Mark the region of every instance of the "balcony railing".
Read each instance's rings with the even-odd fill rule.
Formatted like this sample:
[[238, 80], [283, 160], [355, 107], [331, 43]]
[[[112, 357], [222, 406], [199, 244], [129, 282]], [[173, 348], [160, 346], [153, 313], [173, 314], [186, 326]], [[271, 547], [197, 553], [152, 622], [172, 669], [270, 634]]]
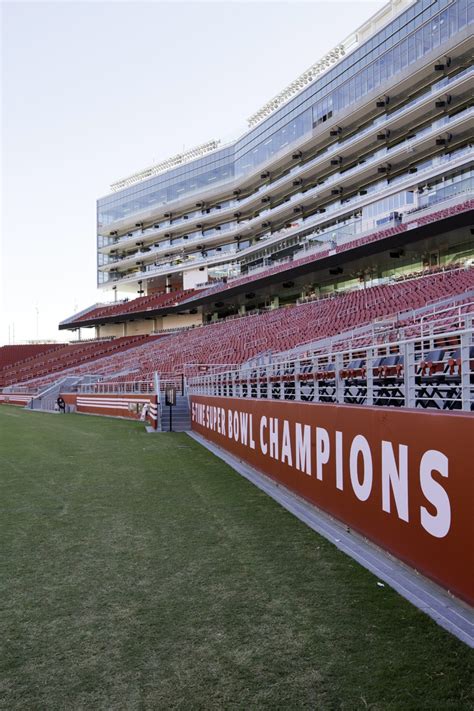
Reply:
[[444, 411], [461, 410], [468, 412], [474, 411], [474, 333], [471, 325], [467, 330], [442, 333], [431, 340], [417, 339], [358, 347], [357, 352], [352, 349], [313, 355], [298, 359], [245, 367], [218, 374], [207, 374], [191, 378], [189, 382], [189, 394], [197, 395], [250, 399], [261, 399], [312, 403], [343, 404], [407, 408], [419, 408]]
[[[447, 87], [452, 87], [474, 74], [474, 70], [468, 68], [453, 77], [444, 77], [435, 83], [421, 95], [392, 112], [377, 117], [370, 125], [351, 136], [337, 140], [319, 153], [312, 160], [300, 165], [295, 166], [285, 175], [272, 182], [260, 186], [254, 193], [243, 200], [226, 200], [226, 209], [233, 209], [238, 206], [241, 208], [254, 200], [256, 195], [260, 196], [267, 192], [273, 190], [280, 185], [312, 167], [319, 161], [339, 151], [344, 150], [375, 130], [379, 130], [381, 126], [388, 124], [408, 113], [414, 108], [434, 99], [437, 94], [444, 93]], [[174, 225], [182, 224], [186, 221], [183, 216], [172, 221]], [[170, 221], [160, 219], [160, 227], [171, 226]], [[145, 234], [141, 231], [129, 230], [132, 237]], [[116, 243], [130, 239], [129, 235], [123, 235]], [[172, 204], [168, 202], [167, 207], [171, 208]], [[195, 211], [189, 214], [191, 218]], [[194, 194], [192, 200], [197, 199]], [[200, 213], [199, 217], [206, 217]], [[147, 230], [153, 230], [150, 226]], [[217, 208], [212, 211], [217, 212]]]
[[[282, 205], [275, 208], [262, 211], [258, 217], [251, 221], [257, 225], [262, 217], [273, 215], [285, 208], [286, 202], [295, 202], [301, 200], [307, 201], [310, 196], [316, 196], [326, 187], [335, 182], [341, 182], [354, 173], [365, 169], [371, 165], [380, 162], [382, 152], [384, 157], [391, 157], [392, 153], [404, 151], [428, 135], [435, 135], [441, 130], [467, 118], [474, 117], [474, 109], [468, 108], [452, 117], [444, 117], [433, 126], [423, 130], [420, 135], [416, 135], [411, 139], [389, 149], [382, 149], [372, 157], [367, 159], [364, 163], [358, 164], [341, 175], [337, 174], [329, 177], [324, 183], [304, 192], [293, 195]], [[234, 231], [237, 233], [241, 230], [244, 223], [230, 222], [218, 230], [214, 228], [211, 235], [206, 235], [201, 232], [197, 233], [191, 233], [192, 237], [174, 244], [167, 243], [154, 249], [147, 249], [145, 260], [153, 255], [162, 253], [168, 249], [173, 249], [178, 246], [184, 246], [199, 241], [204, 241], [221, 234]], [[430, 169], [433, 165], [442, 164], [451, 158], [451, 154], [443, 154], [429, 160], [429, 165], [425, 167]], [[345, 207], [367, 201], [367, 196], [354, 196], [343, 203]], [[127, 257], [123, 257], [111, 260], [112, 262], [125, 263], [130, 260], [135, 261], [140, 258], [140, 253]], [[341, 201], [337, 200], [331, 204], [324, 206], [327, 214], [341, 206]], [[321, 222], [321, 215], [314, 215], [302, 221], [309, 223], [317, 221]], [[462, 149], [472, 153], [472, 149], [468, 146]], [[401, 175], [400, 179], [401, 183], [406, 179], [406, 175]], [[396, 179], [391, 181], [392, 186], [396, 184]], [[452, 154], [458, 156], [459, 151]], [[418, 173], [423, 172], [420, 167]], [[105, 267], [102, 271], [108, 271]]]

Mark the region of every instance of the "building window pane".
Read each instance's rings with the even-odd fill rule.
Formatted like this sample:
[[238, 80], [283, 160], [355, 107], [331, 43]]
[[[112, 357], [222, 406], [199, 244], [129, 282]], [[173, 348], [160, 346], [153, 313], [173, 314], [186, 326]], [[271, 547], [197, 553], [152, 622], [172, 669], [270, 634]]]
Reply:
[[401, 58], [401, 68], [403, 69], [407, 67], [408, 65], [408, 40], [406, 39], [404, 40], [403, 40], [400, 46]]
[[380, 83], [380, 66], [378, 61], [376, 61], [373, 66], [374, 80], [374, 88], [378, 87]]
[[400, 51], [400, 45], [396, 45], [393, 49], [393, 70], [394, 74], [395, 74], [399, 72], [401, 68]]
[[416, 59], [415, 41], [415, 37], [413, 35], [408, 38], [408, 60], [409, 64], [413, 63]]
[[467, 24], [467, 0], [458, 0], [458, 28], [461, 29]]
[[435, 17], [431, 23], [431, 31], [432, 49], [436, 48], [440, 44], [439, 17]]
[[368, 92], [372, 91], [374, 88], [374, 86], [373, 65], [370, 65], [367, 69], [367, 88]]
[[439, 18], [440, 28], [440, 43], [442, 43], [448, 39], [448, 14], [447, 10], [440, 14]]
[[423, 56], [423, 32], [422, 28], [416, 32], [415, 37], [416, 56], [418, 60], [419, 59]]
[[423, 44], [424, 54], [426, 54], [431, 51], [431, 28], [429, 23], [423, 27]]

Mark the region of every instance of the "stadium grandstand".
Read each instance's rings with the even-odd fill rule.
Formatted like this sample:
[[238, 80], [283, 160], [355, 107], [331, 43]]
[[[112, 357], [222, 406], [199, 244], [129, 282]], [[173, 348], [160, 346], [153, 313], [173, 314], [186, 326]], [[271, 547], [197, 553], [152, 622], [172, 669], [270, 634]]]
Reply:
[[472, 138], [474, 125], [471, 12], [469, 2], [393, 1], [248, 120], [250, 129], [233, 143], [222, 145], [214, 140], [114, 183], [110, 194], [97, 200], [97, 284], [115, 300], [91, 306], [61, 322], [60, 329], [93, 334], [98, 338], [148, 334], [214, 322], [233, 315], [294, 304], [310, 295], [321, 296], [393, 282], [404, 275], [457, 265], [470, 265], [473, 259], [472, 210], [473, 205]]
[[[326, 349], [329, 362], [333, 350], [344, 348], [346, 363], [355, 347], [419, 338], [428, 332], [470, 329], [474, 298], [473, 179], [472, 34], [470, 5], [462, 1], [393, 0], [249, 119], [248, 132], [226, 146], [214, 140], [113, 183], [110, 194], [97, 200], [97, 284], [114, 300], [93, 305], [63, 320], [58, 328], [73, 332], [76, 342], [0, 363], [0, 386], [25, 388], [37, 393], [62, 378], [74, 376], [76, 386], [92, 374], [97, 381], [139, 382], [151, 388], [156, 374], [163, 380], [190, 378], [209, 372]], [[420, 360], [437, 345], [420, 340], [414, 348]], [[444, 355], [447, 363], [460, 345], [459, 338]]]
[[43, 354], [58, 347], [58, 343], [32, 343], [30, 344], [26, 344], [8, 345], [0, 347], [0, 369], [10, 366], [18, 362], [40, 354]]
[[[71, 331], [79, 340], [0, 366], [0, 386], [39, 392], [63, 377], [74, 377], [75, 388], [92, 375], [96, 381], [135, 382], [151, 389], [156, 374], [165, 382], [262, 362], [276, 361], [326, 349], [328, 362], [334, 359], [332, 351], [345, 349], [344, 363], [350, 362], [355, 347], [420, 339], [414, 348], [420, 361], [438, 344], [421, 340], [428, 332], [470, 329], [474, 299], [473, 178], [472, 36], [470, 10], [465, 2], [401, 1], [389, 4], [250, 119], [248, 132], [229, 145], [212, 141], [114, 183], [110, 194], [97, 201], [97, 283], [114, 301], [92, 305], [62, 321], [58, 328]], [[443, 355], [445, 368], [460, 346], [460, 336]]]
[[[473, 6], [465, 0], [393, 0], [249, 119], [248, 131], [230, 144], [210, 141], [114, 183], [109, 194], [97, 200], [97, 285], [110, 298], [63, 319], [58, 328], [74, 333], [75, 343], [44, 347], [0, 360], [0, 400], [37, 409], [54, 409], [59, 395], [66, 407], [82, 412], [148, 419], [149, 429], [171, 430], [171, 410], [176, 407], [175, 429], [186, 429], [235, 455], [340, 520], [466, 602], [473, 603], [472, 581], [465, 580], [469, 565], [454, 553], [467, 535], [463, 500], [451, 489], [451, 513], [465, 522], [451, 532], [441, 484], [430, 473], [448, 477], [445, 458], [459, 474], [474, 410], [474, 199], [473, 146]], [[343, 490], [343, 457], [354, 494], [351, 506], [335, 502], [322, 488], [324, 466], [333, 467], [338, 492]], [[376, 505], [372, 489], [376, 466], [385, 478]], [[365, 480], [358, 478], [359, 461], [365, 464]], [[352, 445], [341, 443], [350, 433]]]

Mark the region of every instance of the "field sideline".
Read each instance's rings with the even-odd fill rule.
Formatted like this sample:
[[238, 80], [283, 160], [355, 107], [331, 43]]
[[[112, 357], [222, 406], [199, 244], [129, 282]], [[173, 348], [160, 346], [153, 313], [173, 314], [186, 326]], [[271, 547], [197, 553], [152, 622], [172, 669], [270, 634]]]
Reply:
[[375, 578], [184, 434], [146, 435], [142, 423], [76, 415], [61, 416], [33, 413], [6, 405], [0, 408], [0, 709], [248, 709], [474, 709], [472, 651], [387, 587], [380, 588]]

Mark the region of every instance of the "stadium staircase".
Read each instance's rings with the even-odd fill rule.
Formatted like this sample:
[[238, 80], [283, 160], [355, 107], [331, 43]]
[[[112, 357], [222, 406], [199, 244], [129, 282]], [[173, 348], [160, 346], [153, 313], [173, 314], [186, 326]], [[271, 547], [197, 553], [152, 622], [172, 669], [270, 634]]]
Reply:
[[30, 402], [27, 407], [33, 410], [53, 411], [60, 393], [68, 392], [72, 392], [77, 389], [80, 384], [96, 382], [100, 379], [100, 376], [90, 375], [71, 375], [59, 379], [39, 392]]
[[[187, 392], [183, 395], [179, 394], [176, 395], [176, 405], [172, 407], [172, 431], [178, 432], [189, 431], [191, 426], [189, 402]], [[170, 407], [165, 404], [163, 399], [160, 405], [160, 431], [167, 432], [171, 430], [170, 423]]]

